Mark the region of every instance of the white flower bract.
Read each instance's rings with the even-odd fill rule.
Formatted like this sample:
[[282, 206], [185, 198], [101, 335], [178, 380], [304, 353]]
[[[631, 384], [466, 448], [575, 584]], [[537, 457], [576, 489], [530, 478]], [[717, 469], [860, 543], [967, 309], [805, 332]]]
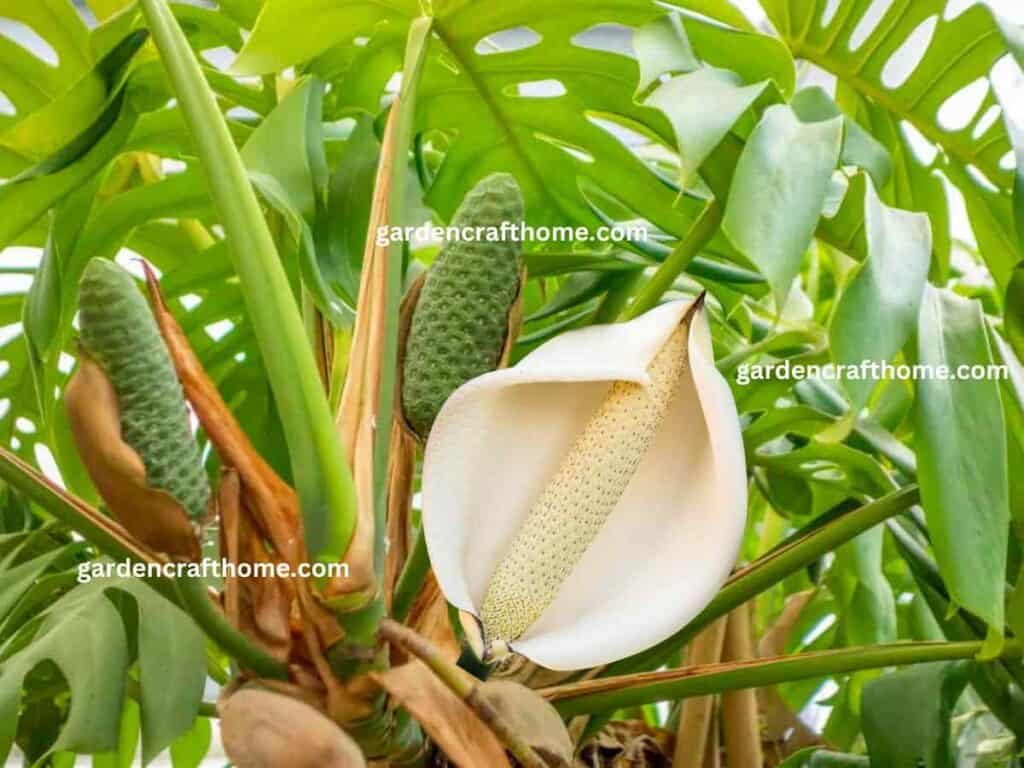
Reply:
[[[747, 499], [747, 479], [740, 423], [729, 387], [715, 367], [705, 309], [699, 308], [689, 327], [687, 357], [677, 389], [643, 456], [617, 502], [567, 574], [559, 573], [560, 585], [534, 621], [509, 642], [510, 648], [544, 667], [557, 670], [578, 669], [608, 663], [648, 648], [685, 626], [711, 599], [732, 570], [743, 534]], [[537, 349], [512, 368], [483, 375], [460, 387], [447, 401], [436, 419], [426, 449], [423, 478], [423, 524], [432, 564], [443, 593], [452, 604], [479, 617], [491, 582], [533, 507], [617, 381], [651, 387], [647, 368], [687, 315], [691, 302], [672, 302], [625, 323], [590, 327], [563, 334]]]

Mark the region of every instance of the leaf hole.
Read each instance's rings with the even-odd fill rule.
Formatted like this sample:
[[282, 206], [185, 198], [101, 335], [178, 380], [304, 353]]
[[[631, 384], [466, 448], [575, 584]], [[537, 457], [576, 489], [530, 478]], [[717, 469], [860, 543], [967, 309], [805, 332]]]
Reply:
[[0, 360], [0, 379], [4, 378], [11, 370], [11, 366], [9, 362], [5, 360]]
[[860, 18], [850, 38], [848, 46], [850, 51], [857, 51], [878, 27], [895, 0], [872, 0], [871, 4]]
[[72, 6], [77, 12], [79, 16], [89, 29], [97, 27], [100, 23], [95, 14], [86, 2], [73, 2]]
[[1002, 114], [1002, 109], [999, 104], [992, 104], [982, 115], [976, 123], [972, 133], [972, 139], [977, 140], [987, 132]]
[[554, 79], [542, 79], [544, 80], [529, 81], [508, 85], [503, 90], [506, 96], [526, 98], [557, 98], [566, 94], [567, 90], [561, 81]]
[[[128, 248], [124, 248], [120, 250], [115, 259], [116, 263], [127, 271], [134, 277], [141, 281], [146, 280], [146, 274], [142, 262], [142, 256], [136, 252]], [[158, 278], [161, 276], [159, 271], [155, 266], [150, 265], [151, 269], [155, 272]]]
[[989, 179], [984, 172], [974, 165], [968, 165], [966, 168], [967, 172], [971, 177], [974, 182], [984, 189], [994, 194], [999, 193], [1001, 189]]
[[0, 16], [0, 36], [4, 37], [25, 50], [48, 65], [55, 67], [59, 65], [60, 59], [55, 49], [40, 35], [31, 27], [22, 22]]
[[11, 404], [11, 400], [8, 398], [0, 399], [0, 420], [4, 419], [10, 411]]
[[64, 374], [69, 374], [73, 369], [76, 361], [74, 357], [64, 352], [61, 352], [58, 359], [58, 371]]
[[181, 173], [187, 170], [187, 164], [179, 160], [171, 158], [161, 158], [161, 167], [165, 176]]
[[52, 452], [48, 446], [42, 443], [37, 443], [33, 446], [33, 450], [37, 464], [45, 476], [63, 489], [67, 489], [56, 460]]
[[835, 613], [830, 613], [822, 618], [809, 628], [801, 640], [803, 646], [810, 646], [830, 629], [835, 625], [837, 619]]
[[1000, 159], [999, 166], [1001, 169], [1009, 171], [1016, 169], [1016, 162], [1014, 150], [1010, 150]]
[[937, 148], [927, 139], [909, 122], [904, 121], [900, 123], [900, 127], [907, 144], [915, 158], [922, 165], [929, 166], [933, 163], [937, 153]]
[[28, 270], [34, 270], [40, 265], [43, 250], [41, 248], [24, 246], [12, 246], [3, 251], [3, 262], [5, 267], [22, 267]]
[[932, 15], [921, 22], [891, 56], [884, 66], [881, 74], [883, 85], [890, 89], [898, 88], [908, 80], [923, 59], [934, 35], [938, 20], [938, 15]]
[[948, 98], [940, 107], [937, 113], [937, 119], [941, 127], [949, 131], [958, 131], [967, 127], [976, 116], [989, 92], [990, 86], [988, 78], [983, 76], [958, 91]]
[[977, 0], [949, 0], [944, 11], [943, 16], [943, 20], [951, 20], [960, 15], [972, 6], [976, 4]]
[[35, 434], [36, 430], [36, 426], [30, 419], [23, 417], [19, 417], [15, 419], [15, 427], [18, 432], [27, 435]]
[[624, 25], [615, 23], [600, 23], [578, 33], [571, 38], [571, 43], [577, 47], [635, 57], [632, 41], [634, 30]]
[[234, 106], [225, 113], [228, 118], [241, 122], [248, 123], [254, 123], [262, 119], [260, 115], [253, 111], [247, 108], [239, 106]]
[[521, 26], [501, 30], [480, 39], [474, 48], [475, 53], [482, 56], [512, 52], [529, 48], [535, 46], [542, 40], [542, 36], [530, 27]]
[[14, 105], [4, 91], [0, 91], [0, 115], [14, 116], [18, 113]]
[[0, 285], [0, 296], [23, 293], [27, 291], [31, 285], [32, 281], [32, 275], [28, 274], [6, 274], [3, 279], [2, 285]]
[[642, 132], [641, 127], [632, 121], [627, 122], [614, 116], [602, 114], [587, 113], [586, 117], [588, 121], [603, 130], [629, 149], [650, 144], [653, 139], [647, 134]]
[[186, 311], [190, 311], [200, 304], [202, 300], [201, 297], [193, 293], [186, 293], [179, 297], [179, 300], [181, 304]]
[[822, 14], [821, 23], [821, 27], [824, 28], [828, 27], [832, 22], [841, 4], [841, 0], [828, 0]]
[[227, 71], [237, 55], [235, 51], [226, 46], [218, 46], [220, 47], [211, 48], [204, 50], [200, 53], [201, 58], [219, 71]]
[[0, 347], [4, 346], [13, 340], [19, 337], [22, 333], [22, 324], [19, 322], [0, 327]]
[[204, 326], [204, 330], [214, 341], [218, 341], [228, 334], [235, 327], [233, 322], [226, 319]]
[[536, 138], [548, 144], [557, 148], [577, 160], [588, 164], [594, 162], [594, 156], [577, 146], [563, 141], [551, 136], [536, 131], [534, 134]]

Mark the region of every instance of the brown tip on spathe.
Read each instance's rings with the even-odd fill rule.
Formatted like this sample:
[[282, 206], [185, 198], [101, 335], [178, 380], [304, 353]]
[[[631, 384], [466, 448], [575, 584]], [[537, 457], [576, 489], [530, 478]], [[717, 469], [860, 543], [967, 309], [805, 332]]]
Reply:
[[698, 311], [699, 311], [703, 308], [707, 294], [707, 290], [702, 290], [687, 310], [682, 320], [683, 323], [691, 321]]
[[146, 259], [140, 258], [138, 260], [144, 272], [149, 296], [152, 304], [158, 309], [166, 310], [166, 306], [159, 284], [159, 280], [151, 264]]

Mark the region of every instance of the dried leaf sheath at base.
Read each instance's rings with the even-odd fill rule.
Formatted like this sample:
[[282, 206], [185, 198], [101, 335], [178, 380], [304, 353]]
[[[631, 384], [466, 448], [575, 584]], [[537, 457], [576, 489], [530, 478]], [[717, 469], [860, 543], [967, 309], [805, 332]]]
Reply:
[[616, 381], [525, 518], [508, 551], [493, 575], [480, 613], [488, 645], [515, 640], [541, 616], [614, 509], [650, 447], [688, 364], [689, 315], [673, 332], [648, 367], [650, 382], [648, 388], [634, 382]]
[[114, 517], [137, 541], [153, 552], [172, 557], [194, 560], [200, 556], [199, 537], [180, 503], [167, 492], [147, 486], [145, 465], [137, 452], [122, 439], [117, 396], [109, 379], [98, 363], [84, 352], [79, 355], [78, 365], [65, 390], [64, 398], [68, 421], [75, 444], [89, 475]]

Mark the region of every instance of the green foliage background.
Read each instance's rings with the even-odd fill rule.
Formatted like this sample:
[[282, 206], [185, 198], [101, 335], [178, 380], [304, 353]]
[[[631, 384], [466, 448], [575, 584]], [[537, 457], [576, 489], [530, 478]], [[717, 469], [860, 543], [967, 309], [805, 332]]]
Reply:
[[[524, 325], [513, 358], [567, 329], [629, 316], [661, 300], [708, 291], [716, 355], [743, 414], [752, 492], [745, 560], [765, 555], [796, 531], [918, 483], [921, 506], [868, 531], [759, 594], [758, 629], [771, 628], [789, 595], [815, 590], [787, 650], [794, 653], [908, 640], [985, 641], [982, 661], [940, 663], [893, 673], [857, 672], [782, 684], [778, 689], [793, 712], [829, 694], [824, 736], [841, 751], [870, 752], [872, 765], [952, 765], [955, 751], [1024, 737], [1023, 666], [1013, 658], [990, 661], [1024, 629], [1024, 604], [1018, 591], [1024, 514], [1024, 134], [1007, 119], [991, 80], [994, 66], [1024, 66], [1024, 32], [979, 3], [950, 18], [944, 0], [895, 0], [879, 15], [868, 0], [761, 0], [771, 29], [757, 27], [725, 0], [681, 0], [677, 15], [647, 0], [489, 3], [440, 0], [427, 9], [410, 0], [222, 0], [218, 8], [170, 5], [202, 67], [258, 199], [284, 278], [275, 290], [257, 286], [228, 247], [240, 223], [209, 188], [237, 168], [200, 162], [203, 140], [165, 74], [142, 12], [131, 0], [89, 0], [92, 26], [68, 0], [0, 0], [0, 17], [27, 26], [51, 48], [56, 64], [0, 36], [0, 89], [12, 106], [0, 124], [0, 270], [20, 287], [0, 295], [0, 443], [52, 473], [83, 500], [98, 500], [71, 444], [60, 396], [74, 359], [77, 282], [88, 259], [137, 253], [160, 270], [163, 290], [205, 366], [262, 454], [302, 492], [318, 552], [341, 554], [329, 524], [351, 491], [331, 472], [316, 424], [302, 419], [322, 407], [318, 393], [298, 392], [306, 411], [281, 395], [289, 367], [279, 359], [302, 335], [279, 338], [271, 312], [327, 317], [341, 339], [351, 332], [380, 134], [414, 19], [432, 16], [413, 109], [404, 223], [446, 222], [473, 183], [497, 170], [517, 176], [532, 225], [643, 222], [651, 237], [619, 245], [528, 243]], [[146, 760], [171, 745], [175, 765], [195, 765], [210, 741], [198, 698], [206, 670], [221, 675], [224, 662], [180, 611], [141, 581], [74, 585], [74, 565], [98, 555], [13, 490], [4, 489], [0, 571], [0, 755], [16, 740], [31, 760], [55, 753], [104, 752], [98, 763], [129, 763], [139, 728]], [[735, 381], [743, 364], [863, 362], [1008, 366], [1004, 381]], [[619, 672], [678, 662], [677, 648], [628, 661]], [[434, 254], [428, 246], [407, 254], [406, 282], [418, 275]], [[951, 223], [962, 199], [975, 244], [955, 237]], [[955, 128], [939, 114], [974, 94]], [[898, 716], [913, 721], [914, 739], [891, 738]], [[606, 42], [631, 38], [631, 54]]]

